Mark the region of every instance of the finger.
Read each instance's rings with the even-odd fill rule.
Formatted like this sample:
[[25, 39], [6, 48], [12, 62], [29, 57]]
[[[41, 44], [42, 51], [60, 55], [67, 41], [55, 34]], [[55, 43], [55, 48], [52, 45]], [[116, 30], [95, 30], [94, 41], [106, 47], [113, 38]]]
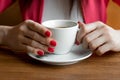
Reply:
[[26, 23], [26, 24], [30, 30], [37, 32], [42, 35], [48, 37], [49, 37], [53, 34], [52, 33], [49, 29], [46, 28], [42, 25], [38, 23], [31, 20], [28, 20], [24, 22]]
[[107, 52], [110, 51], [112, 47], [111, 46], [109, 43], [105, 43], [105, 44], [99, 47], [96, 51], [98, 55], [102, 55]]
[[19, 44], [19, 49], [15, 49], [12, 51], [19, 52], [28, 53], [32, 53], [36, 55], [43, 56], [44, 55], [44, 51], [40, 49], [35, 48], [24, 44]]
[[97, 38], [101, 36], [103, 33], [101, 29], [97, 29], [93, 31], [86, 35], [83, 40], [87, 42], [88, 43]]
[[79, 45], [81, 43], [82, 39], [82, 38], [85, 34], [84, 30], [85, 32], [85, 24], [81, 22], [78, 22], [80, 30], [79, 28], [79, 32], [78, 30], [76, 37], [77, 35], [76, 40], [76, 44]]
[[24, 34], [25, 36], [30, 38], [42, 44], [54, 47], [58, 44], [57, 43], [54, 39], [50, 38], [48, 38], [44, 37], [37, 33], [29, 30], [27, 28], [25, 32], [24, 30]]
[[82, 47], [86, 49], [88, 49], [88, 43], [84, 41], [82, 43]]
[[26, 37], [23, 37], [21, 40], [22, 43], [29, 46], [40, 49], [46, 52], [53, 53], [54, 52], [54, 48], [41, 44], [37, 42]]
[[79, 27], [80, 29], [81, 27], [84, 28], [85, 24], [85, 23], [78, 21]]
[[[92, 46], [90, 45], [88, 44], [91, 43], [92, 45], [93, 40], [94, 40], [101, 36], [103, 33], [101, 29], [97, 29], [87, 34], [83, 39], [83, 45], [85, 48], [89, 48], [89, 46]], [[93, 43], [92, 47], [94, 45], [96, 44]], [[93, 47], [92, 48], [93, 50]]]
[[97, 49], [99, 47], [107, 42], [107, 40], [105, 36], [101, 36], [93, 40], [89, 43], [89, 48], [93, 51]]
[[44, 55], [44, 51], [40, 49], [35, 48], [27, 45], [22, 45], [22, 48], [28, 53], [32, 53], [36, 55], [43, 56]]
[[84, 36], [89, 33], [97, 29], [99, 25], [97, 24], [99, 23], [95, 22], [93, 23], [88, 24], [80, 23], [79, 22], [80, 27], [81, 27], [77, 35], [77, 41], [81, 43]]
[[87, 33], [88, 33], [96, 29], [101, 28], [107, 25], [105, 25], [105, 24], [99, 21], [91, 23], [88, 24], [85, 24], [86, 28], [85, 26], [84, 29], [86, 32]]

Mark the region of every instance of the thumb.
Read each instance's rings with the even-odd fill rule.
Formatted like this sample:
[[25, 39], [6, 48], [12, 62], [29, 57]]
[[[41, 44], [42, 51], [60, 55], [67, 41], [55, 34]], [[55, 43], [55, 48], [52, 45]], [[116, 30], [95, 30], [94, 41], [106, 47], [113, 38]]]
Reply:
[[76, 44], [80, 44], [82, 41], [82, 40], [86, 33], [84, 32], [86, 31], [85, 28], [85, 23], [78, 21], [79, 27], [80, 29], [77, 34], [76, 40]]
[[80, 28], [82, 28], [82, 30], [85, 30], [85, 23], [78, 21], [79, 27]]

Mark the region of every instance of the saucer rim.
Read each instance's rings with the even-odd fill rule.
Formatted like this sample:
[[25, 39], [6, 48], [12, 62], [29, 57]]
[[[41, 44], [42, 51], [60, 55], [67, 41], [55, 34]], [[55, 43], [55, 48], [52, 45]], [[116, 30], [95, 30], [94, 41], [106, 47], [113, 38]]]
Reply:
[[[69, 62], [73, 62], [77, 61], [75, 62], [79, 61], [89, 58], [92, 54], [93, 53], [89, 51], [88, 55], [85, 56], [80, 58], [80, 57], [74, 59], [62, 61], [55, 61], [49, 60], [45, 59], [47, 60], [41, 58], [37, 58], [36, 55], [35, 55], [32, 53], [28, 53], [29, 56], [39, 61], [44, 62], [59, 63], [64, 63]], [[87, 55], [87, 52], [86, 53]], [[65, 55], [66, 55], [66, 54], [65, 53]]]

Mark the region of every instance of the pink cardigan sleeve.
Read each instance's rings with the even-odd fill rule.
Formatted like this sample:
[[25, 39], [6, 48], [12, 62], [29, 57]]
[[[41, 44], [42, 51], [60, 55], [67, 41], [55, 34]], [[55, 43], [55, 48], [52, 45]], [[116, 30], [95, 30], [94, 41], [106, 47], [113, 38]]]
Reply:
[[21, 13], [24, 21], [25, 20], [30, 19], [35, 21], [39, 23], [41, 23], [42, 19], [43, 10], [44, 4], [44, 0], [19, 0], [19, 6], [20, 4]]
[[[107, 19], [107, 16], [106, 12], [107, 14], [106, 10], [107, 12], [107, 7], [110, 0], [81, 0], [82, 10], [85, 24], [86, 23], [90, 23], [96, 21], [101, 21], [105, 23], [106, 23]], [[120, 0], [111, 0], [116, 3], [120, 6]]]
[[[20, 4], [21, 13], [24, 21], [25, 20], [30, 19], [35, 21], [41, 23], [42, 18], [42, 14], [43, 10], [44, 0], [19, 0], [19, 6]], [[0, 13], [1, 13], [14, 3], [16, 0], [0, 0]]]
[[0, 0], [0, 14], [2, 12], [15, 2], [15, 0]]

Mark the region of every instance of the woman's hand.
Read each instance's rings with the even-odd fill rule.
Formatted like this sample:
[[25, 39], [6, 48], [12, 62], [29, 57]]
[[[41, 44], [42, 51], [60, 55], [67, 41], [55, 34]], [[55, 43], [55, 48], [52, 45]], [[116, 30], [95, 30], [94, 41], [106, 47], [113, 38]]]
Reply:
[[2, 43], [6, 46], [14, 51], [23, 52], [30, 53], [28, 52], [34, 53], [38, 55], [44, 55], [44, 51], [45, 52], [53, 53], [54, 52], [54, 48], [56, 45], [56, 41], [50, 37], [52, 34], [52, 32], [40, 24], [31, 20], [27, 20], [18, 25], [10, 28], [11, 29], [7, 30], [3, 39]]
[[89, 24], [85, 24], [80, 22], [79, 24], [80, 26], [80, 30], [78, 32], [76, 41], [78, 45], [79, 44], [82, 43], [83, 45], [83, 47], [91, 49], [93, 51], [99, 55], [101, 55], [105, 53], [106, 52], [111, 50], [112, 51], [120, 51], [120, 32], [119, 30], [115, 30], [109, 26], [103, 23], [98, 21], [98, 22], [91, 23]]

